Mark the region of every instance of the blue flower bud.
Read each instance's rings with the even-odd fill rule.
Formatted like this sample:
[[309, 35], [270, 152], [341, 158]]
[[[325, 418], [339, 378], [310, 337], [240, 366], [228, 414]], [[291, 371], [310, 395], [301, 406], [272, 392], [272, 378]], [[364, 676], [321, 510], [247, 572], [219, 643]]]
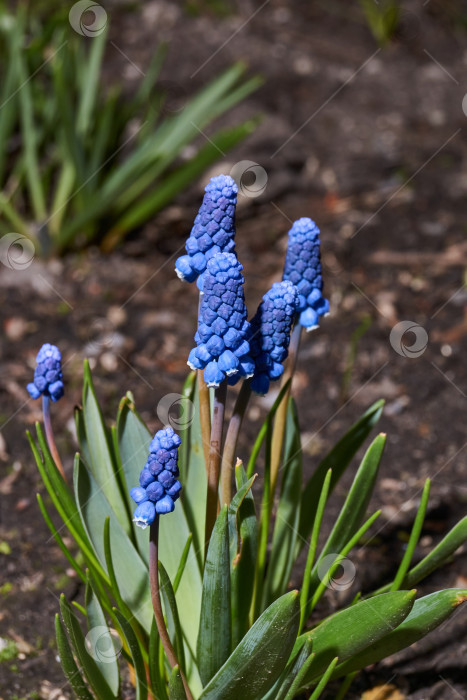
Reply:
[[254, 362], [254, 374], [251, 384], [252, 389], [257, 393], [264, 394], [269, 390], [269, 384], [271, 380], [277, 380], [283, 373], [282, 361], [287, 357], [291, 329], [296, 316], [299, 302], [299, 296], [297, 288], [289, 280], [278, 283], [274, 283], [271, 289], [265, 294], [251, 323], [249, 344], [251, 356]]
[[141, 486], [132, 488], [129, 495], [139, 504], [134, 514], [134, 522], [143, 528], [154, 521], [156, 514], [162, 514], [174, 511], [174, 502], [179, 496], [181, 489], [181, 485], [177, 478], [179, 474], [178, 467], [178, 449], [182, 441], [170, 426], [156, 432], [150, 444], [148, 459], [140, 474], [139, 481]]
[[204, 274], [207, 263], [215, 254], [220, 252], [231, 253], [235, 251], [234, 237], [235, 233], [235, 212], [238, 188], [231, 176], [221, 175], [212, 178], [206, 187], [204, 198], [185, 246], [187, 254], [177, 259], [175, 268], [178, 276], [185, 281], [192, 282], [197, 279], [198, 286], [202, 292], [204, 288]]
[[140, 486], [139, 487], [135, 487], [131, 489], [130, 493], [130, 497], [138, 504], [147, 500], [148, 500], [148, 495], [147, 497], [146, 489]]
[[37, 365], [34, 374], [33, 382], [27, 385], [28, 392], [33, 399], [36, 399], [43, 395], [50, 398], [54, 402], [58, 401], [64, 394], [64, 386], [61, 365], [61, 354], [59, 350], [56, 346], [47, 343], [42, 346], [36, 358]]
[[308, 218], [302, 218], [294, 223], [289, 233], [289, 240], [284, 268], [283, 279], [291, 281], [297, 288], [299, 293], [298, 322], [308, 331], [318, 326], [319, 318], [329, 312], [329, 302], [322, 295], [323, 288], [322, 271], [320, 259], [320, 231], [314, 222]]
[[243, 289], [244, 278], [241, 272], [243, 268], [233, 253], [218, 253], [209, 260], [204, 277], [204, 292], [201, 304], [196, 341], [198, 346], [189, 353], [188, 364], [193, 369], [204, 369], [204, 378], [208, 386], [217, 386], [228, 377], [235, 375], [248, 376], [247, 368], [252, 373], [254, 368], [249, 354], [249, 344], [247, 338], [249, 327]]
[[143, 529], [144, 529], [154, 521], [156, 514], [155, 504], [148, 500], [139, 504], [136, 509], [134, 513], [133, 522], [134, 522]]

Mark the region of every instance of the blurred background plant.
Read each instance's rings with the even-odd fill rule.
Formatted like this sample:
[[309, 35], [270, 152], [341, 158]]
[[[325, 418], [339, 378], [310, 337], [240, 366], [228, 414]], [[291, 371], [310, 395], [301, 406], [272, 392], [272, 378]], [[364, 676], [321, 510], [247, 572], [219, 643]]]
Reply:
[[260, 78], [244, 79], [245, 67], [241, 62], [233, 65], [188, 99], [182, 85], [158, 80], [167, 46], [158, 45], [149, 66], [132, 96], [123, 95], [121, 84], [104, 85], [102, 64], [107, 42], [107, 28], [104, 24], [92, 39], [81, 35], [70, 26], [67, 8], [51, 12], [41, 5], [31, 11], [21, 4], [13, 16], [4, 4], [0, 7], [1, 59], [6, 69], [0, 95], [0, 235], [13, 230], [31, 239], [40, 255], [49, 255], [98, 241], [107, 251], [160, 210], [227, 151], [255, 129], [257, 119], [251, 119], [235, 126], [216, 131], [199, 146], [200, 132], [258, 87]]

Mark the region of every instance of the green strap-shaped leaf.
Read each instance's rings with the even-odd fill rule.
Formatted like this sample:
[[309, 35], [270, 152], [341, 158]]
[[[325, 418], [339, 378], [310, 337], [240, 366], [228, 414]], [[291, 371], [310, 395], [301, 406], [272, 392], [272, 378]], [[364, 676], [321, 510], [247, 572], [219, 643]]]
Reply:
[[164, 602], [166, 620], [168, 632], [175, 650], [176, 656], [183, 671], [185, 671], [185, 662], [182, 630], [174, 592], [171, 582], [163, 565], [160, 561], [159, 564], [160, 588]]
[[391, 586], [391, 590], [398, 590], [403, 587], [403, 583], [409, 568], [417, 544], [421, 534], [427, 508], [430, 490], [430, 480], [426, 479], [420, 503], [405, 552], [393, 582]]
[[170, 674], [169, 683], [169, 700], [186, 700], [186, 696], [180, 672], [179, 666], [175, 665]]
[[79, 623], [74, 614], [63, 593], [60, 598], [60, 607], [65, 627], [75, 653], [88, 682], [100, 700], [115, 700], [115, 696], [101, 672], [93, 657], [86, 647], [85, 639]]
[[224, 506], [218, 516], [211, 536], [205, 564], [199, 633], [197, 643], [197, 657], [199, 673], [203, 685], [207, 684], [229, 657], [231, 645], [231, 600], [228, 513], [228, 507]]
[[268, 432], [272, 424], [275, 415], [280, 405], [285, 394], [288, 390], [290, 386], [291, 381], [289, 378], [282, 387], [266, 417], [265, 421], [261, 427], [252, 449], [251, 455], [247, 467], [247, 477], [251, 477], [256, 467], [256, 462], [262, 446]]
[[251, 489], [255, 475], [248, 481], [242, 463], [235, 468], [236, 483], [238, 491], [234, 499], [246, 488], [246, 492], [237, 511], [234, 533], [229, 525], [231, 543], [231, 588], [232, 610], [232, 650], [236, 647], [248, 630], [248, 619], [254, 588], [254, 581], [256, 561], [258, 532], [258, 526], [254, 500]]
[[[459, 605], [467, 601], [467, 589], [448, 589], [433, 593], [416, 601], [407, 617], [392, 631], [354, 655], [336, 668], [333, 677], [337, 678], [375, 663], [417, 642], [449, 618]], [[378, 596], [370, 600], [376, 601], [383, 596]]]
[[300, 436], [300, 431], [296, 406], [294, 401], [290, 398], [287, 414], [283, 472], [280, 498], [276, 516], [273, 538], [265, 585], [263, 592], [263, 608], [286, 591], [295, 558], [296, 546], [300, 516], [302, 475], [302, 456]]
[[[331, 662], [320, 680], [316, 688], [310, 696], [310, 700], [317, 700], [322, 694], [328, 683], [334, 669], [338, 661], [338, 657], [335, 657]], [[292, 694], [285, 700], [292, 700], [294, 694]], [[298, 688], [298, 682], [297, 684], [297, 690]]]
[[78, 438], [87, 462], [93, 476], [113, 510], [123, 529], [130, 536], [132, 531], [130, 514], [122, 494], [120, 483], [117, 473], [117, 467], [113, 455], [110, 437], [101, 412], [93, 385], [89, 363], [85, 359], [84, 366], [84, 376], [82, 421], [77, 423]]
[[314, 657], [312, 653], [312, 641], [309, 637], [297, 654], [292, 658], [274, 686], [262, 700], [284, 700], [289, 694], [290, 690], [305, 662], [310, 663]]
[[168, 696], [167, 691], [167, 685], [165, 679], [163, 670], [160, 663], [160, 652], [161, 644], [156, 622], [154, 617], [153, 618], [149, 640], [148, 660], [149, 676], [150, 676], [151, 688], [158, 700], [167, 700]]
[[225, 663], [219, 670], [202, 692], [200, 699], [205, 700], [255, 700], [262, 697], [273, 685], [285, 667], [294, 645], [299, 623], [299, 606], [298, 591], [291, 591], [274, 602], [256, 621]]
[[388, 593], [357, 603], [351, 607], [338, 612], [325, 620], [315, 628], [302, 635], [297, 641], [296, 649], [300, 647], [310, 637], [313, 643], [313, 652], [315, 656], [312, 666], [303, 681], [302, 688], [310, 685], [312, 681], [321, 675], [336, 656], [343, 661], [357, 654], [364, 649], [373, 644], [393, 630], [406, 618], [413, 606], [416, 591], [399, 591]]
[[332, 479], [330, 487], [330, 494], [354, 456], [380, 418], [384, 407], [384, 401], [380, 400], [374, 403], [338, 442], [323, 460], [307, 483], [302, 494], [302, 505], [300, 513], [300, 523], [299, 530], [300, 536], [297, 542], [297, 549], [301, 549], [310, 536], [323, 483], [328, 469], [332, 469]]
[[111, 556], [121, 597], [143, 627], [149, 634], [153, 612], [148, 582], [148, 571], [132, 542], [122, 528], [119, 521], [93, 476], [87, 470], [82, 461], [78, 458], [75, 462], [74, 481], [75, 493], [83, 524], [101, 565], [107, 570], [105, 555], [104, 534], [106, 517], [110, 518], [110, 534]]
[[310, 589], [314, 590], [319, 584], [323, 560], [330, 555], [337, 555], [353, 537], [358, 529], [365, 515], [377, 477], [379, 466], [386, 439], [385, 434], [379, 434], [367, 450], [352, 484], [351, 488], [336, 522], [312, 570]]
[[93, 652], [93, 657], [114, 695], [118, 695], [120, 683], [120, 678], [117, 658], [118, 656], [100, 602], [93, 589], [88, 577], [85, 596], [85, 604], [87, 616], [88, 631], [88, 640], [92, 646]]
[[135, 674], [136, 686], [136, 700], [147, 700], [147, 681], [145, 667], [138, 640], [130, 624], [123, 614], [117, 609], [113, 610], [120, 626], [121, 631], [130, 651]]
[[75, 661], [67, 638], [61, 622], [58, 612], [55, 617], [55, 624], [58, 653], [60, 658], [60, 662], [65, 675], [71, 687], [79, 700], [93, 700], [93, 697], [89, 691]]

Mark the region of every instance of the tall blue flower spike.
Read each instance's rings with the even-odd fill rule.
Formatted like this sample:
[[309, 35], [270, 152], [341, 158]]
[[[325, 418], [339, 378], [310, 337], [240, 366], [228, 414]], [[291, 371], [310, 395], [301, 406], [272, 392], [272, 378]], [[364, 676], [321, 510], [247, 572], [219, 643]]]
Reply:
[[320, 230], [310, 218], [301, 218], [294, 223], [289, 233], [288, 246], [284, 268], [283, 279], [291, 281], [297, 288], [299, 293], [298, 320], [299, 324], [309, 331], [317, 327], [319, 323], [319, 318], [329, 312], [329, 301], [322, 296], [323, 285], [320, 256]]
[[204, 379], [207, 385], [216, 387], [225, 379], [235, 375], [247, 377], [252, 376], [254, 369], [254, 364], [249, 354], [250, 348], [247, 338], [249, 333], [250, 325], [247, 320], [247, 313], [243, 290], [244, 278], [241, 272], [243, 268], [233, 253], [218, 253], [208, 261], [204, 279], [204, 287], [198, 323], [198, 330], [195, 336], [197, 347], [190, 352], [187, 364], [193, 369], [204, 369]]
[[251, 383], [251, 388], [258, 394], [265, 395], [269, 389], [270, 382], [278, 379], [284, 371], [283, 362], [287, 358], [291, 328], [296, 317], [299, 301], [299, 294], [297, 289], [289, 280], [278, 283], [274, 283], [271, 289], [265, 294], [251, 323], [250, 351], [255, 363], [255, 371]]
[[177, 259], [175, 268], [178, 276], [183, 280], [191, 283], [197, 279], [198, 288], [203, 291], [204, 273], [208, 262], [217, 252], [235, 253], [235, 210], [237, 199], [238, 188], [234, 180], [230, 176], [220, 175], [212, 178], [206, 187], [203, 201], [185, 246], [187, 254]]
[[140, 474], [140, 485], [131, 489], [130, 495], [137, 505], [134, 515], [133, 521], [143, 529], [154, 521], [157, 514], [165, 514], [173, 511], [182, 487], [178, 479], [179, 474], [178, 465], [178, 449], [181, 443], [181, 439], [172, 428], [168, 427], [157, 432], [150, 445], [148, 459]]
[[64, 386], [61, 365], [62, 358], [59, 349], [54, 345], [46, 343], [41, 348], [36, 358], [37, 365], [35, 369], [33, 382], [27, 385], [27, 391], [33, 399], [37, 399], [42, 395], [49, 398], [54, 402], [58, 401], [64, 394]]

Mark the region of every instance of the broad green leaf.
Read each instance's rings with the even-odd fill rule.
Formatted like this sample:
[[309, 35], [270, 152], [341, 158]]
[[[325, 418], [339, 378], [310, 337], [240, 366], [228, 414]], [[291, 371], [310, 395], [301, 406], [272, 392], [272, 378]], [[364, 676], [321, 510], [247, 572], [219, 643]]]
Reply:
[[202, 692], [199, 700], [239, 700], [256, 700], [264, 695], [273, 685], [284, 669], [294, 645], [299, 623], [299, 609], [298, 591], [291, 591], [274, 602], [257, 620], [230, 656]]
[[116, 650], [101, 606], [99, 600], [94, 591], [88, 577], [85, 595], [85, 606], [87, 615], [88, 633], [88, 643], [92, 646], [93, 657], [114, 695], [118, 695], [120, 680]]
[[110, 688], [96, 663], [86, 647], [86, 642], [79, 623], [74, 614], [63, 593], [60, 598], [60, 608], [66, 631], [71, 641], [72, 646], [77, 657], [80, 665], [90, 685], [100, 700], [115, 700], [115, 696]]
[[[375, 663], [413, 644], [428, 634], [449, 618], [459, 605], [467, 601], [467, 589], [447, 589], [430, 594], [416, 601], [408, 615], [395, 629], [367, 646], [359, 652], [355, 654], [344, 663], [339, 664], [332, 677], [337, 678]], [[370, 600], [374, 601], [383, 596], [378, 596]]]
[[302, 494], [302, 501], [299, 531], [300, 536], [296, 546], [298, 551], [309, 538], [313, 524], [323, 483], [328, 470], [332, 468], [332, 479], [330, 489], [331, 493], [354, 456], [380, 418], [384, 407], [384, 401], [380, 400], [374, 403], [338, 442], [321, 462], [312, 477], [308, 481]]
[[365, 454], [337, 520], [312, 571], [310, 589], [314, 590], [319, 584], [322, 565], [325, 558], [338, 554], [352, 538], [359, 527], [365, 515], [372, 493], [377, 476], [380, 462], [386, 439], [385, 434], [380, 434], [374, 440]]
[[231, 606], [230, 573], [228, 507], [224, 506], [218, 516], [212, 532], [205, 563], [199, 632], [197, 643], [197, 655], [198, 667], [202, 683], [206, 685], [217, 672], [229, 656], [231, 644]]
[[182, 630], [174, 591], [171, 582], [163, 565], [159, 562], [160, 589], [164, 601], [165, 615], [167, 623], [167, 629], [179, 663], [181, 668], [185, 671], [185, 662]]
[[307, 639], [299, 652], [289, 662], [286, 668], [276, 683], [262, 700], [283, 700], [289, 696], [289, 692], [304, 664], [310, 664], [315, 656], [312, 653], [312, 639]]
[[94, 478], [86, 469], [82, 461], [78, 458], [75, 462], [74, 484], [76, 497], [84, 527], [102, 566], [107, 570], [105, 560], [104, 531], [106, 518], [110, 517], [110, 533], [111, 555], [120, 592], [123, 599], [142, 626], [149, 633], [153, 614], [148, 581], [148, 570], [131, 541], [123, 529]]
[[343, 661], [354, 656], [386, 635], [395, 628], [406, 618], [413, 606], [416, 591], [399, 591], [383, 594], [367, 600], [359, 602], [352, 606], [336, 613], [322, 622], [315, 628], [308, 631], [297, 640], [296, 649], [301, 647], [307, 639], [311, 638], [313, 645], [314, 661], [302, 684], [303, 688], [311, 684], [313, 680], [321, 675], [336, 656]]
[[256, 561], [258, 530], [258, 526], [254, 500], [251, 490], [255, 475], [248, 481], [243, 465], [239, 464], [235, 469], [236, 484], [238, 490], [234, 501], [240, 496], [241, 502], [237, 510], [234, 528], [230, 527], [231, 510], [229, 507], [229, 527], [231, 546], [231, 588], [232, 610], [232, 650], [236, 647], [248, 630], [248, 619], [254, 588], [254, 580]]
[[138, 640], [130, 624], [123, 614], [118, 609], [114, 609], [114, 613], [120, 626], [121, 632], [128, 646], [132, 658], [136, 684], [136, 700], [147, 700], [148, 695], [147, 690], [147, 681], [145, 667]]
[[207, 482], [201, 431], [198, 392], [198, 383], [195, 382], [194, 391], [191, 391], [189, 399], [192, 403], [192, 420], [191, 424], [184, 433], [184, 439], [189, 447], [189, 452], [185, 457], [186, 463], [184, 488], [182, 494], [182, 501], [188, 524], [193, 536], [193, 548], [197, 558], [201, 573], [203, 568], [204, 556], [205, 521], [206, 511]]
[[170, 675], [169, 682], [169, 700], [186, 700], [186, 696], [181, 676], [179, 667], [176, 665], [172, 670]]
[[85, 359], [84, 367], [83, 406], [82, 413], [84, 428], [84, 433], [80, 432], [81, 425], [78, 425], [78, 436], [91, 472], [98, 485], [102, 490], [115, 515], [123, 529], [130, 536], [132, 532], [132, 528], [130, 514], [122, 494], [112, 451], [110, 436], [104, 422], [101, 410], [98, 403], [92, 380], [89, 364]]
[[67, 638], [61, 622], [58, 612], [55, 616], [55, 626], [57, 642], [57, 647], [61, 665], [64, 673], [72, 689], [79, 700], [93, 700], [93, 697], [87, 688], [86, 684], [75, 661]]
[[295, 557], [296, 546], [300, 516], [302, 475], [302, 456], [299, 425], [295, 402], [290, 398], [287, 411], [285, 443], [281, 492], [275, 523], [274, 531], [263, 597], [263, 608], [287, 590]]

